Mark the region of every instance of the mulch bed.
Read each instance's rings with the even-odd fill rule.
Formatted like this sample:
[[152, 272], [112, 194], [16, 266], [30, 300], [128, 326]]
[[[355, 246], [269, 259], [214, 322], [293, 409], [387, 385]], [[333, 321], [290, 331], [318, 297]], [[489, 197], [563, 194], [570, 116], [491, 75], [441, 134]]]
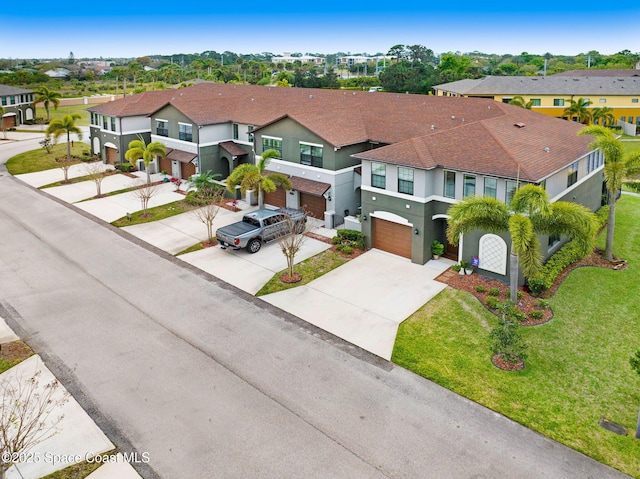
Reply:
[[518, 371], [524, 369], [524, 361], [518, 357], [516, 362], [508, 361], [505, 357], [504, 352], [499, 354], [494, 354], [491, 359], [492, 364], [498, 368], [503, 370], [510, 371]]
[[292, 276], [290, 276], [286, 273], [281, 275], [280, 277], [280, 281], [287, 284], [291, 284], [299, 282], [302, 280], [302, 276], [298, 273], [294, 272]]
[[[534, 296], [525, 288], [518, 288], [522, 296], [517, 305], [520, 310], [527, 315], [527, 320], [518, 324], [525, 326], [533, 326], [545, 323], [551, 320], [554, 312], [549, 308], [542, 308], [537, 305], [539, 299], [553, 296], [562, 282], [570, 272], [579, 267], [591, 266], [617, 270], [626, 268], [626, 262], [616, 258], [614, 262], [610, 262], [604, 259], [602, 250], [596, 249], [591, 255], [567, 267], [558, 277], [552, 286], [543, 294], [539, 297]], [[462, 275], [450, 269], [435, 278], [439, 281], [459, 290], [468, 292], [477, 298], [488, 310], [497, 315], [497, 311], [487, 307], [485, 301], [489, 296], [488, 291], [492, 288], [496, 288], [501, 292], [496, 298], [501, 302], [508, 298], [508, 285], [500, 281], [483, 276], [475, 272], [470, 275]], [[530, 318], [529, 314], [534, 311], [541, 311], [544, 315], [538, 319]], [[485, 292], [476, 291], [476, 286], [484, 286]]]
[[304, 234], [309, 237], [317, 240], [331, 245], [329, 250], [345, 258], [354, 259], [362, 254], [367, 250], [361, 250], [354, 247], [352, 253], [347, 255], [340, 251], [336, 249], [336, 245], [333, 245], [331, 239], [321, 235], [312, 232], [308, 232]]

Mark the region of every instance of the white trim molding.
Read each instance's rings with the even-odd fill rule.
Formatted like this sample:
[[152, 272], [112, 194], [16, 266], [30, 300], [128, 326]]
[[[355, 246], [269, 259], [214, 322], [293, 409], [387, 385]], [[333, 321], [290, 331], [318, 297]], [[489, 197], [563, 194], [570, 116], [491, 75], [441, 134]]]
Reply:
[[371, 217], [377, 218], [395, 223], [404, 225], [409, 226], [414, 226], [407, 219], [400, 216], [394, 213], [386, 211], [375, 211], [370, 214]]

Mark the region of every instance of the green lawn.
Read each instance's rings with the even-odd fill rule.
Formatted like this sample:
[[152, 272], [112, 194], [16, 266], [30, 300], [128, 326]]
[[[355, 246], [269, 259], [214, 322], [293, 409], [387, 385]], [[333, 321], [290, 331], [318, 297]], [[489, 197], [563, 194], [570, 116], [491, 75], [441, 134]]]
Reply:
[[623, 141], [622, 143], [624, 147], [626, 153], [632, 153], [640, 151], [640, 140], [635, 140], [631, 141]]
[[[51, 153], [47, 153], [44, 148], [37, 149], [22, 153], [9, 159], [6, 163], [7, 168], [10, 174], [15, 175], [40, 171], [55, 168], [59, 168], [54, 158], [66, 156], [67, 152], [67, 145], [65, 140], [54, 146]], [[75, 142], [71, 150], [72, 156], [81, 157], [83, 152], [90, 149], [90, 145], [82, 142]], [[63, 178], [63, 174], [61, 170], [61, 178]]]
[[[616, 255], [629, 261], [628, 268], [620, 272], [589, 267], [577, 269], [569, 275], [550, 302], [555, 315], [551, 323], [521, 329], [524, 342], [529, 345], [526, 366], [522, 372], [507, 372], [496, 369], [490, 362], [490, 344], [488, 332], [498, 322], [472, 295], [448, 288], [401, 324], [392, 358], [394, 362], [564, 444], [640, 479], [640, 441], [633, 439], [640, 402], [640, 377], [631, 370], [628, 359], [640, 346], [640, 283], [637, 279], [640, 274], [640, 198], [623, 197], [618, 204], [614, 248]], [[602, 416], [626, 427], [631, 434], [622, 437], [602, 429], [597, 423]], [[604, 246], [604, 235], [600, 235], [599, 246]]]
[[[66, 115], [74, 113], [80, 113], [83, 117], [75, 123], [78, 126], [89, 126], [90, 116], [86, 109], [96, 105], [94, 104], [83, 105], [60, 106], [55, 110], [52, 106], [50, 109], [50, 119], [62, 118]], [[46, 109], [42, 106], [38, 106], [35, 113], [35, 117], [46, 118]], [[46, 130], [46, 125], [42, 125], [43, 131]]]
[[349, 258], [346, 258], [330, 250], [325, 251], [305, 260], [294, 266], [294, 271], [302, 275], [302, 280], [296, 283], [287, 284], [282, 282], [279, 277], [287, 271], [285, 269], [273, 276], [256, 294], [256, 296], [264, 295], [303, 285], [323, 275], [349, 261]]
[[[143, 211], [134, 212], [130, 221], [126, 216], [112, 222], [111, 224], [118, 227], [130, 226], [160, 220], [186, 212], [197, 208], [197, 206], [190, 205], [183, 200], [173, 202], [155, 207], [148, 208], [147, 212], [147, 216], [143, 216]], [[127, 190], [135, 189], [134, 187]], [[205, 227], [203, 224], [203, 230]], [[119, 191], [123, 192], [124, 190]]]

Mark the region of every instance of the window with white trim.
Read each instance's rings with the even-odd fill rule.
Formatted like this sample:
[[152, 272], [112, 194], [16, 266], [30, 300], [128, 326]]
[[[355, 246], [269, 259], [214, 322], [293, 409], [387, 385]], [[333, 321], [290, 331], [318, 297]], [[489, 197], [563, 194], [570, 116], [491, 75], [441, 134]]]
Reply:
[[507, 206], [510, 206], [510, 204], [517, 190], [517, 181], [507, 180], [506, 183], [505, 202]]
[[413, 195], [414, 189], [414, 170], [410, 168], [402, 167], [398, 167], [398, 192]]
[[271, 149], [275, 150], [279, 152], [279, 157], [282, 158], [282, 139], [267, 137], [262, 136], [262, 150], [263, 152], [267, 150]]
[[386, 188], [386, 164], [371, 162], [371, 186], [384, 189]]
[[166, 120], [156, 119], [156, 133], [159, 137], [160, 136], [168, 137], [168, 120]]
[[497, 198], [497, 179], [490, 177], [484, 177], [484, 196], [486, 197]]
[[189, 142], [193, 141], [192, 134], [192, 125], [190, 124], [179, 123], [179, 139], [185, 141], [189, 141]]
[[567, 183], [567, 187], [569, 187], [576, 183], [578, 178], [578, 170], [579, 162], [574, 162], [573, 164], [568, 167], [567, 172], [568, 176]]
[[455, 198], [455, 183], [456, 173], [452, 171], [445, 171], [444, 174], [445, 178], [444, 185], [444, 196], [450, 198]]
[[322, 168], [323, 162], [323, 147], [319, 145], [315, 145], [303, 143], [300, 143], [300, 163], [304, 165]]
[[468, 198], [466, 197], [474, 196], [476, 191], [476, 176], [474, 175], [465, 174], [463, 178], [463, 198]]

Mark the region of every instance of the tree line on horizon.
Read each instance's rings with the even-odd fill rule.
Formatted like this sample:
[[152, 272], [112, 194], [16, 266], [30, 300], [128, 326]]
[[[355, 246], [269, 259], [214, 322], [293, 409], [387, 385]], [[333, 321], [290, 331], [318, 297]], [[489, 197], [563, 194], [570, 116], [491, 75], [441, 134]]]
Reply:
[[[312, 88], [365, 88], [378, 85], [390, 92], [429, 93], [434, 85], [469, 78], [478, 78], [488, 75], [505, 76], [551, 74], [580, 69], [632, 69], [640, 60], [639, 54], [625, 50], [609, 56], [593, 51], [573, 56], [546, 54], [540, 55], [523, 52], [519, 54], [487, 54], [475, 51], [468, 53], [452, 52], [437, 54], [423, 45], [410, 45], [396, 44], [385, 53], [379, 52], [369, 57], [369, 61], [348, 66], [335, 64], [337, 59], [351, 54], [342, 52], [327, 54], [291, 53], [292, 60], [286, 60], [268, 52], [256, 54], [240, 54], [228, 51], [223, 52], [207, 51], [197, 54], [184, 54], [145, 56], [131, 59], [105, 60], [110, 66], [108, 73], [101, 75], [91, 67], [91, 59], [76, 59], [72, 51], [67, 59], [42, 63], [26, 60], [0, 60], [0, 83], [27, 88], [44, 84], [70, 94], [88, 94], [112, 92], [114, 84], [117, 93], [129, 93], [186, 84], [197, 79], [227, 83], [288, 86]], [[71, 71], [68, 80], [52, 79], [43, 72], [56, 68], [66, 68]], [[310, 56], [325, 58], [325, 64], [305, 62], [303, 58]], [[365, 54], [352, 54], [356, 56], [369, 56]]]

